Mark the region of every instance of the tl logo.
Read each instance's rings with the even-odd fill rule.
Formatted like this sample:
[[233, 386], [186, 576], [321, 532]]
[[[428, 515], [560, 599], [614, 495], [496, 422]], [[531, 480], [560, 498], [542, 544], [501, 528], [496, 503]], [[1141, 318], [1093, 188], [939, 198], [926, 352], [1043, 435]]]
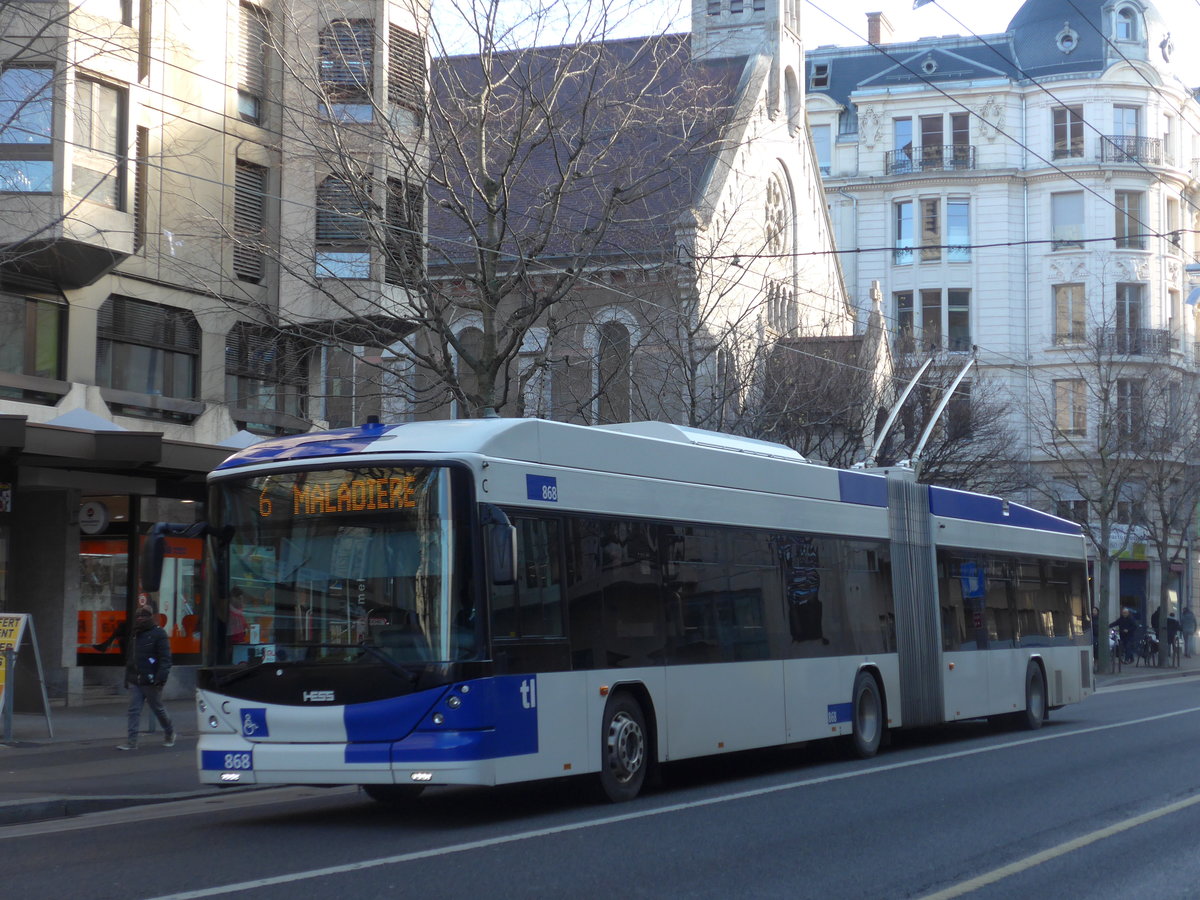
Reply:
[[535, 709], [537, 704], [536, 697], [536, 679], [522, 680], [520, 688], [523, 709]]

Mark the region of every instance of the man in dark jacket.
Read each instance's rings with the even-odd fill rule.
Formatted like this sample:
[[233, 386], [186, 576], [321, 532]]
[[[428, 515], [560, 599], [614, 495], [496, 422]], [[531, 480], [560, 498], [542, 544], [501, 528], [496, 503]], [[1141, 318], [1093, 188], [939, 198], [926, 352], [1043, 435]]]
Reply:
[[175, 742], [175, 732], [170, 718], [162, 702], [162, 690], [167, 681], [172, 664], [169, 638], [164, 629], [155, 624], [152, 612], [144, 607], [138, 609], [134, 617], [132, 651], [127, 658], [125, 682], [130, 691], [130, 701], [128, 709], [128, 738], [126, 743], [117, 746], [119, 750], [137, 750], [141, 715], [144, 703], [148, 703], [164, 730], [164, 746], [173, 747]]
[[1125, 664], [1133, 662], [1134, 639], [1137, 629], [1137, 621], [1133, 618], [1129, 608], [1122, 608], [1120, 617], [1109, 624], [1109, 628], [1117, 628], [1119, 635]]

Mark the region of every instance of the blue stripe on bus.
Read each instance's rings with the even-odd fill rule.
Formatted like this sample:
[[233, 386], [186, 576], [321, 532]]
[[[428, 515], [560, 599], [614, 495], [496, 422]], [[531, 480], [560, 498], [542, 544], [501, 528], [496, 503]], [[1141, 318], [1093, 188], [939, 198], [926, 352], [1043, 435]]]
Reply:
[[929, 502], [931, 515], [1042, 530], [1077, 536], [1082, 533], [1078, 524], [1014, 503], [1007, 504], [1007, 515], [1005, 511], [1005, 503], [999, 498], [939, 487], [930, 487]]
[[266, 462], [298, 459], [363, 452], [394, 427], [373, 423], [355, 427], [342, 429], [316, 434], [303, 434], [260, 442], [235, 453], [218, 466], [218, 470]]
[[[344, 753], [345, 763], [430, 762], [437, 760], [479, 760], [534, 753], [538, 750], [537, 678], [531, 675], [486, 678], [391, 699], [346, 706], [342, 714], [348, 743]], [[439, 726], [432, 718], [436, 712], [445, 717]], [[457, 706], [447, 702], [453, 697]]]
[[343, 720], [347, 741], [367, 743], [399, 740], [413, 731], [428, 715], [433, 707], [444, 695], [445, 687], [432, 691], [424, 691], [413, 694], [373, 702], [348, 705], [344, 707]]
[[838, 470], [839, 479], [840, 499], [843, 502], [880, 507], [887, 507], [887, 481], [884, 477], [857, 472]]

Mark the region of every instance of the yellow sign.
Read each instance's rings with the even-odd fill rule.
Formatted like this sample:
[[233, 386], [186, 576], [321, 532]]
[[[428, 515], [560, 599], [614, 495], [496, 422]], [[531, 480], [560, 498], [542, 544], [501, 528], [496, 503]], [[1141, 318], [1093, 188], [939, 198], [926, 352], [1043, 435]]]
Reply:
[[3, 651], [19, 649], [23, 636], [28, 614], [0, 614], [0, 708], [3, 707], [5, 689], [8, 683], [7, 658]]

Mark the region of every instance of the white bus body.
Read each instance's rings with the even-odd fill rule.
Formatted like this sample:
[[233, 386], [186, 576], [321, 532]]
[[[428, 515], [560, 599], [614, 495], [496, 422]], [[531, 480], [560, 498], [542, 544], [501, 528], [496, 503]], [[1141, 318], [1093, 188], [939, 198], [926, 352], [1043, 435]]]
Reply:
[[[890, 557], [893, 620], [865, 625], [889, 632], [883, 651], [826, 655], [818, 640], [783, 642], [783, 657], [686, 664], [678, 656], [653, 664], [601, 668], [593, 662], [552, 671], [487, 671], [504, 642], [493, 634], [481, 667], [459, 678], [451, 666], [443, 683], [402, 696], [349, 705], [322, 684], [317, 666], [291, 697], [273, 696], [270, 678], [291, 679], [299, 663], [272, 662], [277, 652], [267, 640], [233, 668], [214, 667], [199, 689], [199, 778], [215, 784], [351, 783], [369, 785], [500, 784], [603, 771], [611, 744], [610, 700], [620, 694], [634, 699], [643, 715], [650, 764], [851, 734], [861, 714], [855, 679], [866, 672], [878, 687], [888, 727], [917, 726], [999, 714], [1031, 714], [1036, 728], [1044, 711], [1083, 700], [1092, 690], [1091, 644], [1085, 619], [1085, 546], [1077, 525], [1000, 499], [917, 485], [904, 476], [838, 470], [808, 463], [785, 447], [657, 423], [588, 428], [536, 420], [492, 419], [377, 426], [267, 441], [236, 454], [209, 478], [215, 491], [226, 482], [337, 465], [363, 470], [454, 464], [469, 473], [474, 504], [491, 504], [514, 516], [584, 516], [737, 528], [770, 535], [797, 533], [883, 545]], [[1026, 609], [1029, 594], [1016, 595], [999, 613], [979, 599], [992, 581], [988, 567], [1011, 569], [1010, 585], [1034, 584], [1041, 572], [1069, 572], [1072, 583], [1047, 588], [1064, 609]], [[844, 594], [861, 593], [876, 582], [845, 572], [838, 576]], [[992, 616], [1012, 614], [1014, 636], [998, 642]], [[958, 606], [939, 594], [938, 583], [952, 585]], [[948, 619], [968, 621], [948, 638]], [[974, 622], [975, 642], [961, 640]], [[403, 734], [383, 722], [406, 722]], [[622, 639], [637, 644], [636, 626]], [[781, 623], [790, 612], [768, 613]]]

